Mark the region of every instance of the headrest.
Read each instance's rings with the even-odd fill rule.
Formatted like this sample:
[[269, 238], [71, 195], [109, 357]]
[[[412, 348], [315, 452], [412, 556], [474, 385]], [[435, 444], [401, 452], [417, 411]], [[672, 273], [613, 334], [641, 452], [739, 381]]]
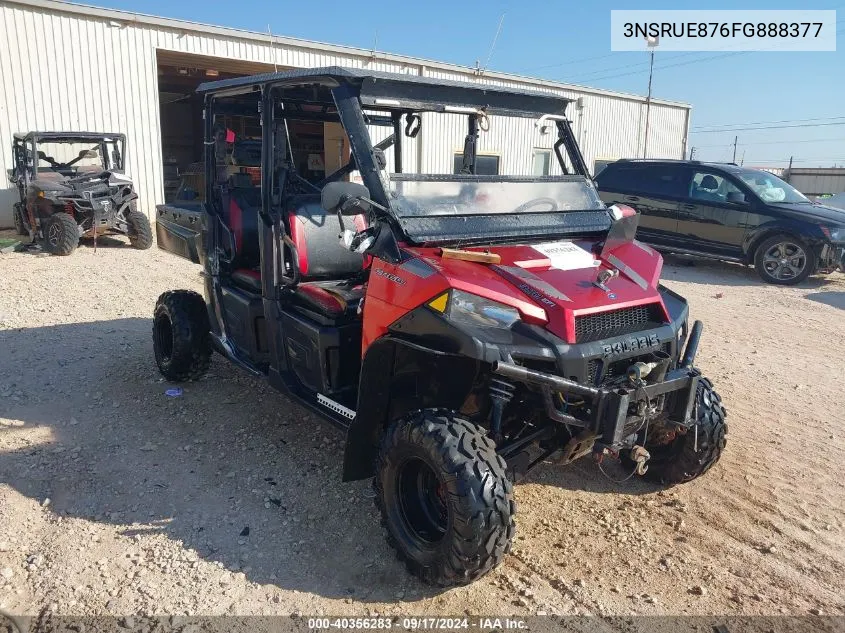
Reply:
[[703, 177], [700, 185], [698, 186], [701, 188], [711, 190], [715, 190], [719, 188], [718, 182], [714, 176], [708, 174]]

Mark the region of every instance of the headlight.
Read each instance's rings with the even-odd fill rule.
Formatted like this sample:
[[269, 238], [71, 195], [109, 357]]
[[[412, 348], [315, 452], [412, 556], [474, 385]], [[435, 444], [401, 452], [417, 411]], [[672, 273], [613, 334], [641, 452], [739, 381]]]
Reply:
[[450, 293], [448, 303], [445, 310], [445, 314], [451, 321], [477, 327], [488, 327], [508, 328], [521, 318], [518, 312], [515, 308], [469, 293], [453, 289]]

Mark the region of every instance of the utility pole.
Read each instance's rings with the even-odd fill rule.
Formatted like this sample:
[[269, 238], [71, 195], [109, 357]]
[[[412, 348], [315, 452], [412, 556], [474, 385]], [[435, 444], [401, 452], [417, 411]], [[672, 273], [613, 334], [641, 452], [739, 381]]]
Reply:
[[645, 127], [643, 153], [643, 158], [647, 158], [648, 133], [649, 127], [650, 107], [652, 87], [653, 68], [655, 48], [657, 47], [659, 41], [659, 37], [646, 37], [647, 46], [650, 52], [650, 63], [648, 89], [646, 103], [646, 110]]
[[789, 183], [791, 175], [791, 170], [793, 162], [793, 156], [790, 156], [789, 162], [788, 164], [786, 176], [784, 180], [788, 183]]
[[733, 146], [733, 155], [732, 162], [736, 164], [736, 156], [737, 148], [738, 136], [735, 136], [735, 140]]
[[696, 152], [696, 148], [694, 146], [690, 148], [689, 160], [693, 160]]

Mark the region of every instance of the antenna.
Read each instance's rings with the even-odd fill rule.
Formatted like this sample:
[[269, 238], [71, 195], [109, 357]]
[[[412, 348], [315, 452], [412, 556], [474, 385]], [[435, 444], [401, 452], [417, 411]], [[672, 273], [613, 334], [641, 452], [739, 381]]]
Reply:
[[494, 37], [486, 60], [484, 66], [480, 70], [478, 74], [483, 75], [487, 68], [494, 52], [496, 44], [502, 28], [506, 13], [503, 13], [500, 18], [496, 32]]
[[273, 36], [271, 30], [270, 24], [268, 22], [268, 34], [270, 38], [270, 45], [273, 52], [273, 56], [274, 72], [278, 72], [278, 67], [276, 61], [276, 49], [275, 51]]
[[376, 29], [374, 35], [374, 39], [373, 46], [371, 52], [371, 60], [375, 60], [376, 59], [376, 55], [378, 43], [378, 29]]

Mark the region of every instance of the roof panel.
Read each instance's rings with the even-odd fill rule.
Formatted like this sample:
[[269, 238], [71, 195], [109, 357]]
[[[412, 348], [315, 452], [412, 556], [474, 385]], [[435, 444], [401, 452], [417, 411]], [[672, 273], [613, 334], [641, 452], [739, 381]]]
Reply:
[[[379, 105], [379, 101], [384, 101], [384, 106], [395, 89], [398, 100], [404, 101], [402, 94], [406, 96], [413, 109], [424, 109], [418, 106], [424, 103], [434, 103], [452, 105], [468, 104], [477, 107], [489, 106], [492, 112], [520, 114], [548, 113], [553, 114], [563, 113], [571, 99], [549, 92], [537, 90], [523, 90], [481, 83], [473, 83], [353, 68], [332, 66], [326, 67], [283, 71], [202, 83], [196, 91], [203, 93], [225, 91], [259, 85], [325, 81], [352, 82], [362, 88], [362, 96], [371, 95], [368, 105]], [[420, 87], [430, 89], [421, 92]]]

